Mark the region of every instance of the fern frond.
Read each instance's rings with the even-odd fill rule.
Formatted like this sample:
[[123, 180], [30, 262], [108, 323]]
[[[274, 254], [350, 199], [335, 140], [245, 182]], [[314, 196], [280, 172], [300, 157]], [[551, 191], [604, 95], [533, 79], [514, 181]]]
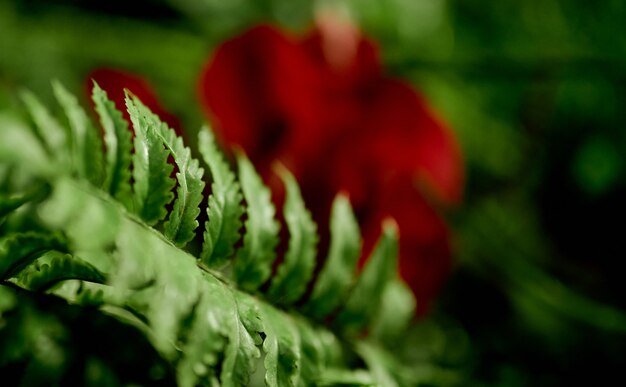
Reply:
[[202, 199], [202, 192], [205, 183], [202, 179], [204, 170], [200, 168], [198, 160], [192, 158], [190, 149], [184, 146], [182, 138], [178, 136], [174, 130], [170, 128], [164, 123], [143, 104], [136, 103], [140, 115], [144, 117], [152, 127], [172, 156], [178, 170], [176, 174], [178, 184], [177, 193], [172, 210], [164, 224], [164, 234], [178, 246], [183, 248], [195, 235], [194, 231], [198, 226], [197, 218], [200, 212], [199, 206]]
[[351, 286], [353, 285], [357, 263], [361, 250], [361, 244], [359, 228], [347, 197], [339, 194], [334, 200], [331, 212], [330, 229], [331, 238], [328, 256], [313, 290], [310, 298], [304, 308], [307, 313], [317, 319], [321, 319], [327, 316], [332, 312], [344, 301]]
[[0, 225], [5, 216], [6, 216], [20, 207], [45, 193], [45, 188], [43, 189], [32, 189], [27, 192], [14, 194], [10, 195], [2, 193], [0, 193]]
[[[95, 85], [93, 97], [105, 131], [107, 173], [103, 187], [88, 177], [88, 150], [101, 146], [85, 137], [90, 127], [74, 98], [58, 85], [54, 88], [73, 128], [63, 143], [38, 137], [16, 119], [0, 115], [0, 171], [19, 171], [37, 195], [11, 182], [2, 185], [1, 210], [9, 220], [20, 213], [20, 222], [6, 222], [0, 229], [0, 281], [32, 291], [50, 293], [78, 305], [93, 306], [144, 333], [159, 355], [176, 369], [176, 379], [180, 386], [210, 385], [237, 386], [249, 383], [252, 375], [263, 374], [269, 386], [336, 385], [416, 385], [417, 376], [382, 347], [380, 342], [398, 338], [386, 332], [405, 328], [416, 303], [396, 274], [397, 236], [392, 222], [385, 223], [383, 235], [362, 273], [356, 276], [355, 269], [360, 252], [359, 230], [347, 198], [340, 195], [334, 202], [331, 218], [331, 242], [328, 260], [313, 285], [313, 293], [304, 307], [297, 306], [311, 280], [318, 237], [316, 227], [304, 205], [294, 177], [285, 170], [281, 171], [287, 194], [284, 211], [290, 238], [284, 261], [271, 279], [279, 228], [269, 191], [246, 156], [238, 155], [238, 176], [233, 174], [207, 128], [200, 133], [199, 147], [213, 178], [203, 250], [199, 259], [180, 248], [193, 238], [202, 199], [202, 170], [180, 138], [132, 95], [126, 101], [135, 133], [134, 143], [129, 140], [130, 133], [104, 92]], [[170, 154], [177, 168], [177, 196], [169, 215], [166, 207], [173, 197], [172, 167], [167, 160]], [[72, 155], [70, 168], [61, 168], [67, 161], [49, 150], [59, 145]], [[46, 114], [30, 99], [40, 125], [49, 125]], [[233, 284], [224, 273], [216, 271], [232, 258]], [[134, 144], [132, 201], [128, 168]], [[334, 327], [323, 320], [339, 309]], [[245, 233], [239, 247], [242, 214], [245, 218]], [[167, 218], [158, 230], [150, 227]], [[373, 332], [367, 340], [362, 337], [364, 331]], [[11, 173], [2, 173], [0, 177], [9, 180]]]
[[214, 297], [215, 293], [209, 292], [199, 299], [196, 307], [192, 310], [191, 323], [185, 338], [178, 341], [181, 352], [181, 357], [177, 364], [178, 381], [180, 386], [219, 385], [219, 373], [217, 369], [226, 345], [226, 337], [220, 333], [220, 327], [217, 318], [204, 318], [204, 316], [214, 316], [216, 311], [214, 300], [223, 301], [218, 297]]
[[229, 340], [224, 356], [224, 360], [222, 367], [221, 379], [225, 386], [236, 386], [248, 384], [250, 375], [256, 369], [257, 361], [261, 356], [258, 346], [261, 341], [257, 332], [262, 331], [258, 308], [250, 301], [246, 302], [244, 297], [236, 293], [231, 293], [227, 299], [230, 304], [228, 308], [229, 312], [225, 321], [225, 333]]
[[245, 224], [245, 233], [242, 247], [236, 255], [234, 269], [235, 279], [239, 286], [247, 290], [254, 290], [264, 283], [271, 275], [273, 263], [276, 257], [275, 249], [278, 244], [279, 224], [274, 217], [275, 209], [271, 201], [271, 195], [269, 190], [264, 184], [251, 163], [244, 154], [238, 155], [239, 177], [242, 189], [247, 205], [246, 211], [247, 217]]
[[370, 332], [371, 336], [384, 343], [389, 343], [401, 337], [409, 325], [415, 315], [416, 305], [416, 300], [413, 293], [406, 283], [405, 283], [398, 277], [388, 283], [383, 291], [380, 310], [376, 315], [373, 321]]
[[231, 258], [235, 250], [234, 246], [241, 237], [240, 230], [242, 226], [241, 218], [244, 212], [242, 204], [243, 198], [240, 185], [216, 145], [214, 136], [208, 128], [204, 127], [199, 133], [198, 146], [205, 162], [209, 167], [213, 182], [211, 186], [211, 195], [209, 196], [207, 212], [208, 218], [205, 227], [203, 248], [200, 257], [201, 261], [209, 267], [214, 268], [220, 268]]
[[348, 332], [358, 332], [370, 324], [375, 314], [379, 310], [383, 292], [388, 283], [395, 278], [397, 270], [397, 225], [391, 220], [386, 220], [383, 225], [383, 232], [378, 242], [356, 284], [352, 290], [341, 312], [337, 318], [336, 324]]
[[[116, 247], [117, 263], [111, 270], [109, 283], [116, 293], [113, 297], [118, 300], [117, 305], [124, 307], [130, 306], [134, 313], [141, 315], [148, 322], [154, 337], [154, 346], [168, 359], [172, 361], [177, 358], [177, 349], [172, 345], [178, 342], [179, 331], [182, 327], [182, 321], [189, 318], [189, 314], [199, 300], [204, 282], [192, 256], [175, 247], [160, 234], [145, 232], [145, 226], [124, 216], [112, 241]], [[97, 262], [89, 262], [98, 268]], [[107, 212], [115, 209], [106, 209]]]
[[[101, 205], [90, 200], [89, 188], [80, 184], [76, 184], [73, 180], [66, 178], [60, 178], [55, 182], [51, 196], [40, 207], [40, 215], [42, 219], [52, 229], [58, 229], [63, 228], [69, 240], [71, 247], [76, 251], [93, 251], [110, 246], [119, 229], [119, 225], [123, 214], [110, 210], [114, 203], [105, 202]], [[108, 272], [107, 268], [101, 271]]]
[[32, 92], [24, 89], [21, 94], [22, 99], [27, 109], [35, 124], [38, 136], [42, 139], [49, 156], [62, 166], [67, 166], [69, 162], [66, 151], [68, 142], [68, 135], [66, 131]]
[[78, 103], [77, 99], [62, 86], [58, 81], [53, 81], [53, 87], [54, 93], [58, 101], [62, 107], [69, 122], [69, 126], [71, 131], [71, 160], [72, 168], [79, 176], [91, 182], [99, 188], [103, 183], [103, 156], [101, 135], [95, 126], [94, 126], [84, 110]]
[[401, 382], [406, 379], [405, 373], [410, 372], [406, 367], [398, 367], [389, 353], [366, 341], [356, 343], [355, 347], [360, 356], [362, 357], [370, 370], [372, 375], [379, 385], [387, 387], [398, 387], [406, 384]]
[[149, 225], [153, 225], [167, 217], [166, 207], [174, 198], [172, 191], [176, 183], [170, 176], [174, 166], [168, 163], [169, 154], [158, 134], [158, 125], [153, 118], [146, 114], [147, 109], [137, 100], [126, 96], [126, 104], [135, 133], [133, 158], [134, 200], [133, 210]]
[[79, 279], [91, 282], [104, 284], [106, 280], [104, 275], [91, 265], [76, 257], [56, 251], [51, 251], [46, 253], [22, 271], [16, 281], [19, 286], [32, 291], [42, 291], [47, 289], [59, 282], [72, 279]]
[[268, 294], [270, 298], [283, 305], [289, 305], [299, 300], [305, 292], [314, 270], [316, 255], [316, 250], [318, 239], [316, 226], [309, 211], [305, 207], [298, 184], [292, 174], [282, 166], [277, 169], [284, 182], [286, 191], [286, 199], [283, 212], [289, 233], [289, 245], [284, 260], [278, 268], [277, 273], [273, 278]]
[[301, 356], [300, 377], [302, 381], [317, 381], [326, 369], [326, 363], [333, 363], [327, 357], [327, 350], [321, 333], [307, 321], [300, 317], [296, 317], [292, 316], [293, 321], [297, 330], [297, 333], [300, 338]]
[[116, 107], [113, 101], [109, 100], [106, 92], [102, 89], [94, 82], [92, 93], [92, 99], [95, 105], [95, 109], [99, 116], [101, 125], [104, 131], [104, 140], [106, 147], [106, 174], [104, 182], [104, 189], [128, 208], [130, 208], [131, 202], [130, 172], [132, 143], [131, 142], [131, 132], [129, 131], [128, 124], [123, 118], [122, 114]]
[[385, 385], [377, 383], [371, 373], [363, 369], [354, 370], [336, 369], [329, 369], [318, 379], [316, 385], [321, 387], [342, 386], [361, 386], [359, 387], [367, 386], [376, 387]]
[[300, 379], [301, 358], [299, 349], [300, 345], [300, 336], [290, 317], [280, 313], [270, 305], [262, 305], [261, 307], [266, 337], [263, 343], [263, 348], [266, 355], [264, 362], [266, 371], [265, 378], [266, 384], [270, 386], [294, 386], [299, 385]]
[[0, 141], [0, 162], [10, 166], [19, 166], [36, 175], [49, 175], [54, 173], [54, 169], [44, 147], [38, 140], [36, 136], [29, 130], [27, 126], [12, 116], [0, 114], [0, 125], [2, 128], [2, 141]]
[[0, 279], [7, 279], [27, 266], [46, 252], [51, 250], [66, 251], [66, 247], [62, 238], [55, 234], [43, 234], [38, 232], [28, 231], [29, 232], [15, 233], [4, 236], [0, 239]]
[[19, 197], [10, 197], [0, 194], [0, 223], [6, 215], [18, 208], [29, 201], [31, 199], [26, 195], [22, 195]]

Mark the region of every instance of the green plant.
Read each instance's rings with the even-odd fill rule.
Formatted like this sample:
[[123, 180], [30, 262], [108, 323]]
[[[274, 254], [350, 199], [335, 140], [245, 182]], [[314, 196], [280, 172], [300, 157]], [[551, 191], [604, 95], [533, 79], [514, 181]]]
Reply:
[[[141, 331], [161, 358], [174, 368], [178, 385], [241, 385], [251, 383], [250, 374], [263, 372], [265, 383], [271, 386], [308, 385], [416, 385], [421, 376], [385, 346], [404, 333], [413, 315], [415, 300], [396, 274], [397, 239], [393, 220], [384, 224], [384, 233], [360, 275], [356, 275], [356, 262], [360, 252], [359, 230], [346, 197], [338, 196], [332, 208], [330, 252], [319, 275], [314, 275], [317, 240], [316, 227], [301, 198], [297, 182], [284, 167], [277, 166], [286, 187], [286, 200], [283, 211], [290, 238], [284, 258], [272, 275], [280, 229], [269, 192], [244, 154], [238, 153], [236, 176], [207, 127], [201, 130], [197, 144], [212, 178], [211, 192], [205, 205], [203, 169], [179, 136], [131, 94], [125, 101], [134, 132], [102, 90], [95, 84], [92, 96], [104, 136], [69, 92], [56, 82], [53, 89], [68, 122], [63, 125], [29, 92], [22, 94], [34, 126], [8, 113], [0, 114], [0, 281], [0, 332], [23, 297], [48, 294], [112, 317]], [[205, 207], [208, 217], [203, 232], [198, 232], [200, 208]]]

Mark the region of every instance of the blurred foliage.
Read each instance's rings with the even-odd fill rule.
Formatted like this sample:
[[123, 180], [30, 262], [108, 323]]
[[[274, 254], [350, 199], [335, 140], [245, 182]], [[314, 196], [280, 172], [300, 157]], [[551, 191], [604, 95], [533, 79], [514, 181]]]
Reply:
[[83, 308], [69, 305], [65, 302], [54, 297], [41, 295], [34, 296], [22, 290], [0, 287], [0, 361], [3, 383], [28, 386], [47, 385], [69, 385], [102, 386], [120, 385], [120, 380], [141, 385], [165, 386], [174, 384], [174, 371], [158, 354], [141, 332], [110, 317], [103, 314], [95, 308]]
[[626, 131], [623, 126], [626, 101], [626, 35], [622, 33], [626, 4], [619, 0], [592, 2], [568, 0], [491, 1], [483, 0], [435, 0], [251, 1], [185, 0], [135, 1], [131, 7], [124, 1], [18, 0], [0, 2], [0, 108], [14, 104], [15, 89], [25, 86], [50, 99], [49, 79], [58, 78], [72, 90], [84, 88], [86, 74], [98, 65], [121, 68], [144, 75], [154, 86], [165, 106], [193, 132], [201, 119], [197, 107], [195, 83], [201, 67], [217, 43], [256, 22], [275, 22], [301, 32], [309, 26], [316, 5], [332, 5], [347, 11], [361, 27], [379, 41], [388, 71], [414, 81], [456, 131], [466, 158], [467, 183], [465, 204], [450, 216], [455, 232], [458, 267], [431, 318], [418, 326], [415, 340], [405, 342], [417, 363], [421, 351], [436, 351], [443, 367], [453, 366], [466, 372], [463, 384], [520, 385], [600, 384], [619, 374], [626, 357], [625, 299], [626, 288], [619, 262], [626, 254], [621, 225], [626, 217]]

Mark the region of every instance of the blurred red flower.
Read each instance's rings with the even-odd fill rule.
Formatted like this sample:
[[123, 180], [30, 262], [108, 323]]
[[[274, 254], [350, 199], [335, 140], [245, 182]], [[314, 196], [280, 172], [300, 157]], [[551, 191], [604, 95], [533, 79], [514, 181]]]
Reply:
[[[327, 247], [329, 210], [334, 196], [340, 191], [348, 192], [363, 233], [364, 241], [363, 259], [368, 256], [380, 234], [381, 221], [390, 215], [398, 222], [400, 233], [400, 274], [412, 289], [418, 301], [418, 315], [424, 315], [451, 269], [451, 253], [448, 227], [435, 207], [457, 204], [461, 200], [463, 185], [463, 167], [459, 148], [450, 130], [431, 111], [422, 97], [405, 82], [384, 75], [376, 46], [351, 25], [326, 18], [304, 38], [292, 37], [270, 26], [258, 26], [220, 45], [202, 72], [199, 87], [200, 101], [224, 141], [242, 147], [277, 195], [281, 196], [281, 186], [272, 172], [271, 165], [278, 159], [291, 170], [299, 181], [305, 201], [316, 219], [321, 233], [321, 252]], [[123, 71], [102, 68], [90, 73], [122, 111], [124, 104], [123, 88], [127, 88], [172, 126], [178, 128], [178, 121], [163, 109], [148, 84], [138, 77]]]
[[405, 82], [383, 74], [377, 48], [353, 26], [322, 19], [317, 28], [303, 38], [293, 37], [270, 26], [258, 26], [222, 44], [203, 70], [199, 84], [201, 101], [222, 139], [242, 147], [267, 181], [272, 182], [271, 164], [278, 159], [291, 170], [300, 182], [304, 198], [321, 228], [323, 242], [327, 237], [327, 224], [331, 202], [338, 191], [345, 191], [349, 194], [364, 235], [364, 258], [372, 248], [380, 233], [381, 220], [388, 216], [395, 218], [400, 229], [400, 274], [413, 290], [418, 301], [418, 315], [425, 313], [452, 267], [448, 227], [432, 203], [451, 205], [460, 201], [463, 187], [463, 167], [459, 149], [452, 134], [443, 122], [436, 117], [419, 94]]

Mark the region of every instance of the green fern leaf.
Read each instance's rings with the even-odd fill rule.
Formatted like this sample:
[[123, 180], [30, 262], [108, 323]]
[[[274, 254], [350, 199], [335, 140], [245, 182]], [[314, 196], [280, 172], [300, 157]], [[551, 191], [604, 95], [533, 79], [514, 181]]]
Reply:
[[270, 298], [283, 305], [289, 305], [299, 300], [306, 290], [314, 270], [318, 239], [317, 234], [317, 228], [304, 204], [298, 184], [292, 174], [285, 168], [281, 166], [279, 170], [280, 175], [284, 182], [286, 189], [286, 199], [283, 212], [290, 236], [288, 249], [284, 259], [272, 281], [268, 294]]
[[[150, 322], [150, 335], [156, 348], [168, 359], [175, 359], [177, 352], [172, 345], [177, 339], [182, 320], [196, 303], [195, 319], [204, 327], [200, 331], [218, 332], [222, 336], [228, 337], [228, 346], [224, 349], [223, 384], [234, 379], [233, 385], [240, 385], [239, 380], [244, 380], [254, 367], [259, 353], [255, 340], [246, 332], [246, 326], [252, 326], [245, 317], [248, 313], [241, 312], [230, 290], [210, 275], [202, 276], [192, 257], [168, 243], [157, 233], [147, 231], [142, 224], [123, 217], [115, 228], [114, 243], [117, 248], [116, 267], [110, 271], [109, 285], [115, 292], [108, 301], [120, 306], [129, 308]], [[98, 207], [101, 214], [116, 211], [107, 202], [90, 197], [68, 202], [64, 186], [55, 186], [55, 192], [43, 207], [42, 212], [55, 211], [60, 208], [71, 206], [75, 208], [63, 210], [65, 222], [55, 222], [52, 226], [70, 234], [78, 233], [77, 224], [83, 225], [82, 233], [99, 234], [108, 230], [107, 224], [96, 222], [84, 225], [80, 218], [72, 215], [79, 209]], [[196, 348], [195, 353], [182, 362], [179, 374], [181, 384], [194, 380], [198, 375], [192, 376], [189, 372], [204, 374], [203, 370], [212, 360], [198, 365], [197, 359], [204, 359], [220, 349], [213, 346], [202, 348]], [[96, 255], [89, 255], [85, 259], [96, 268], [101, 269], [101, 261], [93, 260]], [[219, 339], [213, 334], [210, 339], [205, 337], [199, 343]], [[58, 219], [59, 214], [55, 213], [43, 219]], [[211, 312], [206, 314], [201, 312], [209, 308]], [[138, 289], [133, 293], [129, 294], [129, 289]], [[189, 343], [182, 348], [191, 348]], [[113, 217], [110, 213], [103, 218]]]
[[[400, 362], [394, 357], [393, 353], [383, 348], [368, 340], [362, 340], [355, 343], [354, 347], [356, 351], [366, 364], [373, 378], [379, 386], [392, 387], [423, 385], [444, 384], [451, 384], [450, 381], [445, 382], [427, 375], [413, 364], [407, 365]], [[430, 372], [436, 371], [431, 367]], [[430, 383], [427, 379], [430, 378]]]
[[178, 383], [181, 387], [207, 385], [206, 381], [209, 381], [208, 385], [219, 385], [218, 381], [219, 377], [217, 370], [221, 355], [225, 350], [227, 336], [222, 333], [223, 326], [221, 323], [222, 319], [219, 306], [226, 307], [227, 303], [223, 297], [222, 287], [211, 278], [206, 276], [207, 286], [206, 291], [202, 293], [195, 309], [192, 323], [184, 343], [181, 347], [181, 353], [182, 357], [177, 364], [177, 377]]
[[381, 385], [376, 382], [373, 377], [368, 371], [361, 369], [356, 370], [334, 369], [329, 369], [316, 380], [316, 386], [324, 387], [328, 386], [329, 387], [343, 386], [348, 387], [362, 387], [367, 386], [376, 387]]
[[366, 342], [358, 342], [356, 346], [357, 351], [368, 366], [371, 371], [372, 376], [379, 386], [392, 387], [399, 387], [399, 385], [389, 368], [391, 368], [393, 362], [390, 358], [390, 355], [380, 350], [377, 347]]
[[268, 279], [272, 271], [272, 265], [276, 256], [274, 250], [278, 243], [279, 223], [274, 219], [275, 209], [271, 201], [271, 195], [269, 189], [265, 186], [249, 160], [242, 154], [238, 155], [239, 177], [244, 197], [247, 203], [247, 219], [245, 223], [246, 232], [243, 239], [243, 245], [236, 256], [234, 271], [236, 281], [243, 289], [254, 290]]
[[[204, 279], [206, 280], [202, 298], [197, 309], [195, 330], [191, 332], [191, 337], [184, 351], [184, 360], [178, 365], [181, 385], [197, 385], [197, 380], [218, 377], [223, 386], [235, 386], [246, 385], [260, 355], [260, 351], [257, 347], [256, 333], [250, 333], [260, 329], [259, 324], [253, 320], [258, 319], [258, 313], [249, 308], [244, 308], [241, 304], [249, 304], [242, 297], [225, 287], [211, 275], [205, 274]], [[214, 373], [221, 353], [223, 357], [220, 376]], [[190, 384], [186, 380], [195, 381]]]
[[397, 269], [397, 227], [392, 220], [388, 220], [383, 223], [383, 233], [350, 295], [337, 319], [336, 324], [349, 333], [356, 333], [369, 325], [379, 308], [385, 287], [395, 278]]
[[200, 212], [199, 206], [202, 199], [202, 191], [204, 187], [203, 174], [203, 169], [199, 167], [199, 161], [192, 158], [190, 149], [185, 147], [181, 138], [146, 107], [142, 105], [137, 105], [140, 114], [148, 119], [149, 124], [155, 128], [157, 133], [172, 156], [178, 170], [176, 174], [178, 184], [176, 198], [174, 202], [173, 209], [164, 225], [164, 235], [180, 247], [185, 246], [195, 235], [194, 231], [198, 226], [197, 218]]
[[0, 287], [0, 318], [4, 316], [4, 313], [9, 311], [13, 309], [17, 304], [17, 300], [13, 291], [6, 287]]
[[278, 386], [294, 386], [299, 385], [300, 379], [301, 358], [300, 349], [300, 337], [297, 330], [289, 316], [286, 316], [269, 305], [261, 305], [261, 314], [266, 337], [263, 344], [263, 349], [266, 355], [264, 362], [266, 371], [265, 380], [267, 385], [271, 387]]
[[[4, 206], [15, 213], [0, 229], [0, 273], [5, 281], [34, 292], [45, 291], [77, 305], [96, 306], [103, 312], [143, 332], [162, 358], [176, 368], [177, 385], [244, 386], [264, 371], [269, 386], [343, 385], [415, 385], [418, 376], [377, 343], [392, 337], [380, 331], [403, 328], [415, 306], [396, 276], [396, 229], [389, 223], [356, 285], [352, 286], [360, 244], [356, 222], [345, 197], [338, 197], [332, 209], [330, 254], [306, 310], [320, 320], [341, 307], [335, 333], [293, 311], [280, 310], [261, 297], [238, 290], [256, 291], [262, 285], [269, 282], [268, 291], [275, 303], [289, 304], [299, 300], [310, 276], [317, 238], [315, 227], [302, 201], [294, 179], [288, 172], [282, 171], [288, 193], [284, 211], [291, 238], [284, 263], [270, 283], [279, 229], [269, 191], [244, 155], [238, 156], [239, 184], [207, 131], [200, 135], [200, 148], [213, 176], [214, 205], [209, 222], [217, 220], [201, 261], [173, 244], [183, 246], [193, 235], [202, 198], [202, 171], [180, 138], [135, 98], [126, 99], [137, 135], [134, 142], [135, 194], [132, 207], [147, 223], [125, 209], [127, 197], [118, 192], [130, 192], [128, 177], [118, 181], [117, 196], [110, 193], [115, 172], [107, 165], [108, 174], [104, 190], [86, 180], [76, 165], [77, 173], [67, 174], [62, 161], [46, 155], [48, 143], [16, 120], [0, 115], [0, 175], [3, 198], [20, 200]], [[234, 253], [243, 206], [247, 215], [243, 245], [236, 254], [233, 271], [237, 283], [231, 283], [223, 274], [212, 271]], [[177, 202], [163, 226], [163, 233], [149, 226], [164, 218], [164, 208], [172, 196], [171, 166], [166, 163], [170, 153], [178, 168]], [[94, 91], [109, 124], [109, 134], [117, 135], [113, 116], [120, 118], [103, 92]], [[82, 125], [74, 101], [61, 96], [72, 126]], [[72, 129], [63, 148], [70, 155], [81, 129]], [[399, 318], [375, 317], [390, 307], [402, 309]], [[354, 334], [367, 328], [374, 335], [368, 342]], [[364, 360], [367, 369], [352, 369], [361, 362], [355, 355]], [[23, 194], [31, 188], [36, 194], [26, 200]], [[265, 369], [254, 372], [261, 363], [261, 346]], [[10, 177], [13, 170], [20, 174], [20, 182]], [[21, 204], [29, 211], [14, 211]]]
[[49, 288], [55, 284], [65, 280], [76, 279], [98, 283], [105, 283], [105, 276], [91, 265], [76, 257], [56, 251], [51, 251], [46, 253], [22, 271], [16, 281], [21, 287], [34, 291], [43, 291]]
[[396, 278], [387, 284], [383, 292], [380, 312], [376, 314], [370, 333], [371, 336], [376, 338], [383, 343], [391, 343], [395, 340], [401, 338], [409, 324], [415, 315], [416, 301], [412, 291], [400, 278]]
[[35, 199], [45, 193], [45, 189], [34, 189], [29, 192], [11, 195], [0, 193], [0, 225], [4, 218], [12, 212], [19, 208], [30, 201]]
[[203, 248], [200, 257], [201, 261], [209, 267], [216, 268], [222, 267], [234, 253], [234, 246], [241, 237], [240, 230], [242, 226], [241, 220], [244, 210], [241, 203], [243, 199], [240, 186], [217, 146], [213, 135], [209, 128], [205, 127], [200, 131], [198, 144], [200, 152], [209, 168], [211, 173], [213, 182], [211, 186], [212, 192], [208, 200], [207, 214], [208, 218], [205, 228]]
[[230, 295], [229, 315], [224, 324], [229, 340], [224, 356], [224, 361], [222, 367], [221, 379], [225, 387], [234, 386], [247, 385], [249, 381], [249, 376], [255, 369], [257, 365], [257, 361], [261, 355], [257, 347], [260, 343], [260, 338], [257, 332], [262, 330], [258, 309], [255, 305], [240, 294], [235, 292]]
[[[121, 214], [117, 211], [112, 210], [113, 203], [100, 204], [91, 200], [89, 187], [76, 183], [73, 179], [63, 178], [56, 181], [52, 188], [52, 194], [41, 206], [40, 216], [51, 228], [56, 229], [65, 228], [72, 248], [80, 252], [97, 250], [112, 244], [119, 229]], [[98, 267], [101, 271], [108, 272], [107, 268]], [[81, 254], [82, 259], [86, 258]]]
[[353, 283], [355, 275], [356, 266], [360, 253], [361, 245], [359, 227], [347, 197], [342, 194], [335, 198], [332, 208], [330, 226], [331, 239], [328, 257], [313, 289], [311, 297], [305, 306], [305, 311], [314, 318], [321, 319], [327, 316], [337, 308], [345, 299], [349, 290]]
[[174, 242], [177, 246], [181, 247], [187, 244], [195, 236], [194, 232], [198, 225], [197, 218], [200, 212], [199, 206], [202, 199], [202, 191], [205, 183], [202, 179], [203, 173], [203, 169], [199, 167], [199, 161], [191, 158], [191, 154], [189, 149], [183, 146], [182, 139], [176, 136], [173, 130], [169, 129], [163, 135], [166, 146], [169, 148], [180, 171], [176, 174], [178, 183], [177, 196], [174, 202], [174, 206], [164, 226], [164, 232], [166, 236]]
[[134, 203], [133, 210], [149, 225], [153, 225], [165, 218], [167, 214], [166, 207], [174, 198], [172, 191], [176, 183], [170, 176], [174, 166], [168, 163], [169, 152], [165, 149], [163, 142], [158, 134], [159, 128], [152, 116], [146, 114], [146, 109], [140, 101], [131, 99], [127, 95], [126, 104], [135, 133], [134, 144], [135, 151], [133, 155]]
[[132, 143], [131, 138], [132, 136], [127, 123], [124, 119], [121, 112], [116, 108], [114, 102], [108, 99], [106, 92], [103, 90], [94, 82], [92, 97], [97, 112], [99, 116], [101, 125], [104, 130], [104, 139], [106, 146], [106, 173], [104, 187], [111, 195], [125, 205], [126, 208], [130, 208], [131, 201], [130, 172]]
[[57, 172], [58, 169], [53, 168], [45, 149], [35, 135], [21, 122], [13, 117], [8, 115], [0, 114], [0, 124], [2, 137], [0, 143], [0, 161], [10, 166], [17, 166], [37, 175], [49, 175]]
[[53, 159], [64, 167], [69, 163], [67, 155], [67, 133], [59, 123], [50, 113], [46, 107], [42, 104], [36, 96], [27, 90], [23, 90], [21, 94], [22, 99], [28, 110], [34, 122], [37, 129], [37, 134], [42, 138], [48, 153]]
[[23, 195], [19, 197], [10, 197], [0, 194], [0, 222], [10, 213], [21, 206], [29, 201], [31, 199], [27, 195]]
[[[78, 288], [74, 294], [73, 298], [66, 296], [63, 298], [78, 305], [90, 307], [98, 306], [102, 306], [106, 303], [104, 301], [106, 297], [103, 289], [106, 289], [106, 287], [102, 286], [95, 287], [96, 283], [85, 283], [81, 281], [74, 281], [79, 284]], [[60, 297], [64, 297], [62, 295], [58, 294]], [[56, 293], [59, 291], [55, 289]]]
[[66, 114], [71, 131], [72, 169], [76, 171], [77, 175], [90, 181], [96, 186], [100, 187], [103, 183], [103, 156], [101, 135], [97, 129], [92, 124], [84, 110], [78, 103], [76, 97], [69, 93], [59, 82], [55, 81], [53, 84], [53, 89], [56, 97]]
[[67, 251], [67, 248], [62, 238], [54, 234], [44, 234], [30, 231], [28, 232], [8, 234], [0, 239], [0, 279], [5, 279], [9, 278], [30, 264], [46, 252], [52, 250]]
[[[109, 271], [109, 284], [118, 293], [112, 297], [119, 300], [118, 305], [128, 308], [149, 322], [154, 346], [166, 358], [172, 361], [178, 358], [178, 351], [174, 344], [178, 342], [179, 332], [185, 319], [190, 318], [190, 312], [199, 302], [204, 281], [197, 267], [195, 258], [166, 241], [161, 234], [146, 231], [146, 226], [127, 217], [122, 217], [118, 231], [114, 236], [117, 258], [114, 268]], [[92, 200], [90, 204], [104, 206], [96, 200]], [[115, 208], [101, 208], [106, 211], [115, 211]], [[105, 225], [94, 225], [93, 231]], [[90, 262], [96, 267], [100, 268], [97, 262]]]
[[49, 193], [49, 187], [41, 184], [39, 180], [29, 181], [25, 183], [30, 185], [29, 190], [25, 192], [21, 189], [17, 189], [13, 192], [3, 193], [0, 194], [0, 236], [4, 233], [9, 234], [12, 232], [41, 231], [33, 221], [33, 217], [36, 217], [38, 209], [36, 204], [45, 198]]
[[325, 373], [327, 362], [325, 344], [322, 338], [323, 334], [302, 319], [293, 318], [299, 335], [301, 339], [301, 379], [307, 381], [315, 381], [319, 379], [321, 375]]

